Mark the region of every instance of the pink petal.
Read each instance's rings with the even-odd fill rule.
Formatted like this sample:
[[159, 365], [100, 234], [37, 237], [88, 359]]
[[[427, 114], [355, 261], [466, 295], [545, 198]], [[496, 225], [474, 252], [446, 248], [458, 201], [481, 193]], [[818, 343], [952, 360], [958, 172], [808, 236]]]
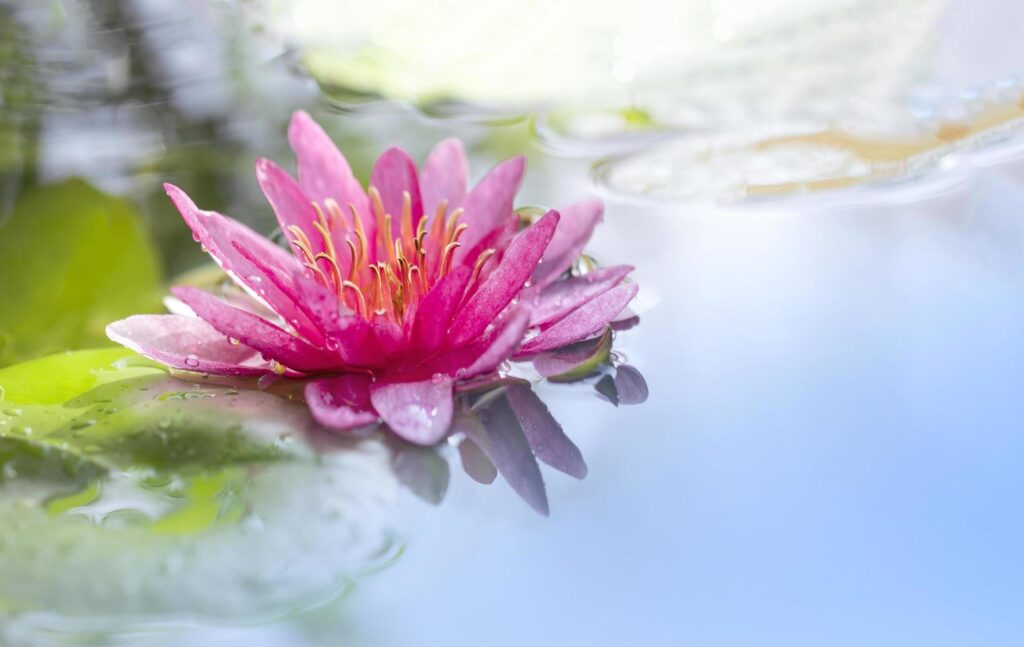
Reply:
[[[193, 232], [194, 237], [201, 243], [215, 261], [239, 285], [299, 330], [312, 334], [311, 340], [317, 342], [315, 328], [296, 303], [293, 295], [286, 292], [269, 280], [265, 267], [284, 276], [302, 268], [290, 254], [242, 224], [213, 211], [200, 210], [182, 189], [166, 183], [164, 188]], [[259, 267], [251, 261], [250, 257], [259, 257], [263, 263]], [[246, 249], [250, 254], [243, 254], [239, 249]]]
[[412, 220], [415, 228], [423, 212], [419, 183], [415, 162], [405, 151], [396, 147], [392, 147], [383, 153], [378, 159], [371, 173], [371, 184], [379, 191], [385, 212], [392, 216], [392, 234], [397, 237], [400, 233], [403, 198], [403, 192], [408, 192], [411, 198]]
[[444, 342], [454, 311], [461, 299], [471, 274], [471, 268], [464, 266], [457, 266], [430, 289], [419, 305], [416, 313], [412, 336], [413, 345], [422, 348], [436, 348]]
[[318, 349], [258, 316], [227, 304], [208, 292], [193, 287], [180, 286], [172, 288], [173, 295], [190, 307], [201, 318], [222, 334], [237, 340], [258, 351], [265, 357], [273, 359], [285, 366], [301, 372], [310, 373], [342, 368], [343, 363], [336, 354]]
[[600, 331], [634, 298], [638, 290], [637, 284], [624, 284], [613, 288], [589, 301], [550, 327], [524, 343], [518, 356], [524, 356], [561, 347], [583, 339]]
[[[313, 226], [317, 216], [310, 199], [290, 175], [270, 160], [260, 158], [256, 163], [256, 174], [259, 185], [275, 214], [284, 235], [290, 241], [295, 238], [289, 228], [296, 225], [309, 239], [313, 253], [317, 254], [325, 251], [325, 245], [322, 237]], [[298, 249], [292, 249], [301, 262], [303, 258]]]
[[601, 221], [603, 213], [603, 203], [597, 199], [588, 199], [568, 206], [559, 210], [562, 216], [559, 225], [546, 250], [542, 260], [533, 275], [533, 284], [542, 287], [553, 281], [570, 268], [573, 262], [579, 257], [597, 225]]
[[508, 304], [518, 294], [536, 266], [559, 221], [559, 213], [550, 210], [544, 217], [517, 235], [509, 245], [499, 265], [483, 282], [468, 300], [456, 317], [451, 328], [452, 344], [458, 345], [479, 337], [486, 327]]
[[534, 288], [534, 295], [532, 299], [524, 295], [524, 301], [532, 305], [531, 324], [543, 326], [557, 321], [586, 302], [614, 287], [634, 269], [632, 266], [623, 265], [606, 268], [596, 269], [583, 276], [557, 281], [538, 291]]
[[315, 420], [323, 426], [340, 430], [348, 430], [368, 425], [377, 421], [378, 417], [372, 406], [369, 393], [370, 379], [367, 375], [347, 374], [336, 377], [314, 381], [307, 384], [304, 391], [306, 401]]
[[[502, 250], [506, 249], [511, 239], [515, 236], [519, 229], [520, 219], [515, 213], [509, 213], [498, 226], [480, 240], [471, 248], [459, 247], [456, 252], [466, 250], [462, 256], [456, 254], [455, 263], [469, 266], [473, 266], [480, 255], [488, 249]], [[460, 242], [465, 239], [464, 235]]]
[[[307, 278], [299, 272], [293, 272], [291, 276], [283, 276], [266, 268], [260, 268], [266, 271], [266, 275], [272, 284], [294, 297], [306, 318], [318, 333], [318, 338], [314, 338], [303, 332], [306, 337], [318, 345], [337, 352], [347, 366], [373, 368], [382, 366], [384, 362], [384, 352], [370, 323], [355, 314], [343, 314], [335, 294], [323, 286]], [[260, 259], [251, 256], [243, 249], [247, 259], [259, 267]]]
[[448, 376], [438, 375], [429, 379], [416, 382], [374, 382], [370, 388], [370, 395], [373, 405], [382, 418], [397, 435], [411, 442], [422, 445], [433, 445], [442, 439], [447, 433], [452, 420], [453, 406], [452, 380]]
[[525, 157], [516, 156], [497, 165], [469, 192], [462, 204], [465, 211], [462, 221], [469, 225], [460, 240], [462, 247], [455, 252], [455, 261], [458, 262], [482, 240], [495, 229], [504, 224], [513, 210], [513, 202], [521, 184], [525, 168]]
[[324, 301], [329, 298], [334, 305], [333, 310], [337, 311], [337, 298], [335, 294], [309, 278], [301, 268], [297, 266], [285, 269], [275, 267], [267, 264], [264, 258], [236, 242], [231, 243], [238, 253], [254, 266], [261, 273], [264, 280], [287, 297], [304, 316], [302, 319], [294, 318], [288, 323], [301, 335], [317, 345], [324, 345], [326, 328], [318, 321], [318, 306], [324, 307]]
[[458, 372], [459, 378], [468, 378], [493, 371], [503, 362], [511, 357], [518, 349], [529, 325], [529, 311], [525, 308], [516, 308], [506, 320], [503, 327], [494, 337], [487, 348], [476, 359], [470, 366]]
[[386, 355], [396, 353], [406, 348], [407, 344], [403, 328], [398, 324], [391, 320], [386, 316], [377, 314], [370, 322], [381, 348]]
[[382, 366], [385, 360], [385, 351], [373, 326], [366, 319], [350, 312], [343, 312], [335, 294], [314, 281], [298, 282], [300, 298], [309, 310], [311, 318], [324, 330], [325, 339], [324, 346], [329, 350], [336, 350], [346, 364], [353, 367], [376, 368]]
[[295, 111], [288, 128], [288, 138], [298, 160], [299, 183], [304, 193], [311, 199], [323, 204], [326, 199], [333, 199], [341, 208], [351, 225], [349, 205], [354, 205], [362, 218], [368, 238], [372, 241], [376, 226], [368, 207], [368, 200], [365, 192], [353, 174], [347, 160], [320, 126], [305, 111]]
[[175, 369], [211, 374], [233, 376], [253, 376], [271, 373], [269, 363], [262, 359], [257, 351], [244, 345], [232, 345], [226, 337], [201, 319], [180, 315], [135, 315], [109, 324], [106, 328], [108, 338], [142, 355]]
[[429, 155], [420, 174], [420, 186], [422, 193], [424, 213], [432, 218], [438, 204], [443, 200], [447, 201], [449, 211], [460, 206], [465, 196], [467, 187], [468, 165], [463, 145], [458, 139], [450, 138], [439, 143]]
[[588, 470], [580, 451], [565, 434], [546, 406], [528, 385], [514, 385], [506, 388], [506, 396], [521, 426], [531, 448], [539, 459], [554, 468], [578, 479], [584, 478]]

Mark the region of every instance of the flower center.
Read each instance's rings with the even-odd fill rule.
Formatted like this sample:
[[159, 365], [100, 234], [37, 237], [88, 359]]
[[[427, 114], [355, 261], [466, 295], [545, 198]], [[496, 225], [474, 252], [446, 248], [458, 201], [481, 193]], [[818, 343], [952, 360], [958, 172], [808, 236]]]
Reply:
[[[350, 204], [351, 225], [336, 201], [329, 198], [321, 204], [312, 202], [317, 217], [313, 225], [322, 240], [323, 251], [315, 252], [313, 243], [301, 227], [293, 225], [288, 228], [291, 245], [297, 249], [303, 263], [317, 282], [335, 292], [340, 302], [363, 317], [384, 316], [400, 324], [430, 289], [451, 271], [455, 251], [461, 246], [459, 239], [469, 225], [458, 222], [463, 212], [461, 208], [449, 212], [446, 200], [439, 204], [431, 220], [425, 214], [414, 225], [409, 192], [404, 192], [398, 232], [393, 234], [393, 216], [385, 211], [378, 189], [369, 186], [370, 205], [376, 228], [374, 240], [368, 240], [362, 218], [355, 206]], [[487, 248], [476, 260], [465, 293], [471, 290], [487, 260], [496, 252]]]

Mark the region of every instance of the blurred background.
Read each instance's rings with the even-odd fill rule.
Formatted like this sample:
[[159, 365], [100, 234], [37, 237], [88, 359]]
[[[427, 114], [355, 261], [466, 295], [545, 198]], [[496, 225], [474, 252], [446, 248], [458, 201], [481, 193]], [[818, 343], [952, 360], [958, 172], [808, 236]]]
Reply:
[[[0, 612], [32, 589], [33, 613], [1, 614], [0, 639], [10, 644], [399, 645], [1019, 645], [1024, 638], [1024, 522], [1017, 508], [1024, 485], [1024, 38], [1024, 3], [1012, 0], [678, 0], [672, 2], [307, 0], [0, 0], [0, 368], [61, 351], [105, 346], [105, 323], [136, 312], [160, 312], [167, 286], [203, 266], [205, 257], [164, 194], [163, 181], [181, 185], [202, 208], [218, 210], [269, 234], [276, 224], [252, 173], [260, 155], [294, 168], [284, 131], [293, 109], [306, 109], [330, 132], [364, 182], [377, 154], [398, 143], [420, 161], [438, 140], [454, 135], [466, 142], [474, 181], [505, 156], [526, 154], [529, 168], [520, 204], [553, 207], [593, 193], [606, 200], [606, 216], [590, 250], [601, 262], [636, 264], [641, 323], [616, 348], [646, 375], [652, 397], [642, 408], [596, 408], [590, 389], [549, 392], [545, 400], [588, 459], [591, 476], [582, 483], [551, 474], [552, 518], [536, 518], [505, 485], [483, 488], [455, 477], [440, 507], [389, 492], [385, 523], [374, 509], [365, 538], [387, 527], [402, 547], [375, 568], [321, 598], [288, 601], [258, 622], [244, 614], [263, 592], [233, 590], [231, 613], [199, 613], [211, 604], [201, 569], [288, 554], [287, 539], [195, 560], [191, 579], [155, 565], [146, 580], [179, 603], [154, 631], [118, 595], [100, 596], [92, 607], [56, 591], [62, 578], [92, 582], [112, 558], [95, 536], [96, 555], [62, 571], [60, 560], [0, 589]], [[281, 474], [275, 489], [322, 492], [296, 474]], [[313, 524], [318, 559], [330, 554], [331, 524]], [[319, 513], [314, 505], [281, 517], [282, 527], [300, 527]], [[366, 481], [380, 484], [382, 470], [359, 461]]]

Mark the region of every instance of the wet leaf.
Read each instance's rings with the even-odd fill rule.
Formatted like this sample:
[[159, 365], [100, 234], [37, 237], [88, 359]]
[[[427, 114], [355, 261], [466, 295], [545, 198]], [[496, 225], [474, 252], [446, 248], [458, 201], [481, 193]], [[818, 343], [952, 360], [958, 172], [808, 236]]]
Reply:
[[0, 226], [0, 366], [63, 350], [108, 345], [103, 329], [110, 321], [138, 312], [154, 312], [160, 309], [161, 286], [155, 249], [144, 231], [139, 215], [129, 202], [102, 193], [81, 180], [69, 180], [59, 184], [36, 187], [20, 195], [9, 219]]
[[[287, 458], [302, 448], [301, 438], [315, 427], [304, 404], [263, 391], [224, 384], [175, 378], [125, 349], [64, 353], [1, 369], [0, 438], [17, 439], [56, 449], [106, 469], [144, 468], [187, 470], [205, 469], [231, 464], [247, 464]], [[282, 442], [297, 437], [299, 442]]]

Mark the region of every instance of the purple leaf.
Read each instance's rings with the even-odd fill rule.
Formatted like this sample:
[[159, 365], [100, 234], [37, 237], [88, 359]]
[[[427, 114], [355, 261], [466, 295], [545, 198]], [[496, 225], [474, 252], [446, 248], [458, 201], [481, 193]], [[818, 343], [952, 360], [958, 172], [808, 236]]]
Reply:
[[588, 470], [580, 451], [576, 446], [564, 433], [560, 425], [551, 414], [546, 406], [528, 385], [516, 385], [506, 388], [506, 396], [517, 417], [530, 446], [537, 458], [554, 468], [578, 479], [584, 478]]
[[639, 370], [629, 365], [622, 365], [617, 368], [614, 381], [620, 404], [627, 405], [640, 404], [646, 401], [649, 395], [649, 390], [646, 382]]
[[536, 460], [518, 420], [507, 399], [503, 393], [486, 401], [477, 413], [480, 425], [467, 425], [464, 429], [466, 435], [476, 443], [517, 494], [539, 513], [547, 516], [549, 512], [548, 502], [542, 477]]

